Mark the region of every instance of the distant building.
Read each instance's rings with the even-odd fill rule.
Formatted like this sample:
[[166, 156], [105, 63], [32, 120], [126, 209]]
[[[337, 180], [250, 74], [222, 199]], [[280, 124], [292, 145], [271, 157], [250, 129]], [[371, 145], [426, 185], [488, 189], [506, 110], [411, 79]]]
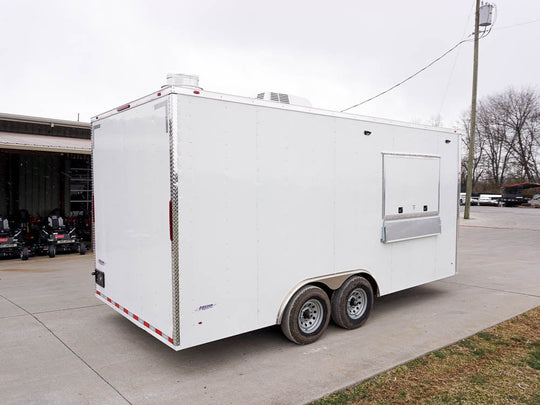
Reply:
[[0, 216], [12, 217], [17, 215], [20, 209], [26, 209], [31, 216], [44, 216], [57, 207], [67, 215], [89, 214], [91, 210], [92, 190], [91, 145], [91, 127], [89, 123], [7, 114], [0, 114]]

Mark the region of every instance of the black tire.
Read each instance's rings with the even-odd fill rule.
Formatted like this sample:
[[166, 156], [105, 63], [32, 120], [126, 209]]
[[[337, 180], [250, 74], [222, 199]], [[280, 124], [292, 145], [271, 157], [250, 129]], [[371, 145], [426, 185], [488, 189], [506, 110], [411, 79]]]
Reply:
[[24, 261], [28, 260], [29, 256], [29, 252], [28, 247], [23, 247], [22, 251], [21, 249], [20, 259]]
[[54, 258], [56, 255], [56, 247], [54, 245], [50, 245], [48, 249], [48, 255], [50, 258]]
[[287, 305], [284, 312], [281, 323], [281, 328], [285, 336], [294, 343], [301, 345], [312, 343], [322, 336], [329, 323], [330, 317], [330, 301], [325, 291], [318, 287], [309, 285], [303, 287], [294, 294]]
[[333, 293], [331, 303], [333, 321], [339, 326], [346, 329], [354, 329], [363, 325], [369, 317], [373, 304], [374, 299], [372, 286], [365, 278], [358, 276], [352, 276], [344, 282], [340, 288]]
[[84, 243], [80, 243], [79, 247], [79, 251], [80, 255], [85, 255], [86, 251], [87, 251], [86, 246]]

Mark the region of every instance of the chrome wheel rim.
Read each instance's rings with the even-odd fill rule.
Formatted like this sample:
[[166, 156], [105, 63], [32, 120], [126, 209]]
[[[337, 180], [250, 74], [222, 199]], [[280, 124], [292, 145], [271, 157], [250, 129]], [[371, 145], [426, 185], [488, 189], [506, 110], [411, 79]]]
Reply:
[[298, 317], [298, 325], [301, 332], [305, 334], [310, 334], [317, 330], [322, 323], [324, 315], [323, 312], [323, 307], [322, 303], [318, 300], [312, 298], [305, 302], [300, 311]]
[[350, 318], [355, 320], [360, 318], [364, 313], [367, 307], [367, 295], [365, 291], [361, 288], [355, 288], [349, 295], [347, 301], [347, 313]]

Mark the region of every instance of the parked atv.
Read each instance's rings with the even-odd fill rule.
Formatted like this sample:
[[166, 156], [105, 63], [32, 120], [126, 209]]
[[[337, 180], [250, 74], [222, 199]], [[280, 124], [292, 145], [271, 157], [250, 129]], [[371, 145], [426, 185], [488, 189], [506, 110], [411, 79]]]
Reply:
[[48, 254], [49, 258], [54, 258], [58, 252], [66, 252], [71, 253], [78, 252], [83, 256], [86, 252], [86, 245], [77, 237], [76, 228], [68, 229], [63, 217], [58, 213], [54, 211], [47, 217], [46, 223], [41, 230], [39, 243], [37, 247], [40, 254]]
[[67, 226], [72, 228], [75, 227], [77, 228], [77, 234], [80, 240], [90, 242], [92, 235], [92, 222], [91, 215], [85, 211], [72, 211], [66, 218]]
[[39, 242], [39, 237], [41, 226], [41, 220], [39, 216], [31, 216], [26, 209], [21, 209], [15, 216], [14, 225], [13, 227], [22, 231], [18, 238], [22, 241], [23, 245], [27, 247], [30, 258], [36, 255], [35, 245]]
[[29, 251], [28, 247], [24, 246], [24, 240], [22, 237], [22, 230], [18, 230], [12, 233], [7, 219], [0, 217], [0, 257], [19, 257], [23, 260], [28, 260], [29, 255]]

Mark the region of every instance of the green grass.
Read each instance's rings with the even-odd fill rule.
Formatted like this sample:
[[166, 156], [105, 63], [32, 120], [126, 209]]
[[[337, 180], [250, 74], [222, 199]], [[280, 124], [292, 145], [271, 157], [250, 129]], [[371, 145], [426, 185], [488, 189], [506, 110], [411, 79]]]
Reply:
[[447, 356], [446, 355], [443, 351], [439, 350], [433, 352], [433, 355], [438, 358], [443, 359]]
[[524, 314], [447, 347], [440, 349], [376, 376], [356, 386], [321, 399], [313, 403], [317, 405], [398, 404], [529, 404], [540, 405], [540, 341], [538, 337], [538, 325], [540, 325], [540, 306]]
[[537, 341], [529, 345], [529, 346], [533, 348], [533, 350], [529, 352], [529, 356], [526, 362], [530, 367], [536, 370], [540, 370], [540, 340], [537, 340]]

